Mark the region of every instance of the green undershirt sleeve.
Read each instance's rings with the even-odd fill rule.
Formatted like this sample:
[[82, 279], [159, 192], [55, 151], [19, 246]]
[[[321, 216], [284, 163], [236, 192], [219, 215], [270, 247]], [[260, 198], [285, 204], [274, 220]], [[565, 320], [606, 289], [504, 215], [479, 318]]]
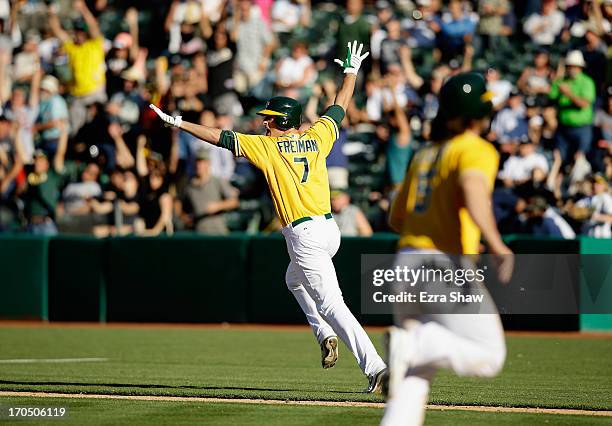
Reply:
[[345, 116], [345, 112], [343, 108], [341, 106], [335, 104], [331, 106], [324, 112], [323, 116], [326, 116], [330, 118], [335, 122], [338, 127], [340, 127], [342, 121]]
[[235, 147], [236, 143], [233, 133], [233, 132], [225, 130], [221, 132], [221, 135], [219, 139], [218, 146], [229, 150], [235, 155], [236, 153]]

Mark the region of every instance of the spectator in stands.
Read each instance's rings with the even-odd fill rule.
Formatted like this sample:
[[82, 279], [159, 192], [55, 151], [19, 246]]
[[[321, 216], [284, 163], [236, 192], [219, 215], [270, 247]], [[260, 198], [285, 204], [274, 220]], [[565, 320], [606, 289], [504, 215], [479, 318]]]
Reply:
[[210, 157], [208, 150], [202, 150], [197, 154], [196, 163], [196, 174], [191, 180], [185, 191], [182, 205], [183, 209], [183, 220], [193, 229], [200, 233], [207, 234], [223, 235], [229, 232], [225, 222], [224, 213], [237, 208], [239, 204], [237, 192], [228, 182], [211, 176]]
[[129, 68], [122, 73], [121, 77], [123, 85], [121, 89], [114, 94], [110, 99], [107, 105], [107, 111], [111, 122], [117, 122], [121, 126], [124, 136], [126, 133], [131, 145], [135, 146], [135, 140], [139, 132], [140, 115], [145, 105], [144, 99], [142, 97], [138, 86], [144, 82], [145, 76], [139, 72], [138, 68]]
[[123, 80], [121, 75], [131, 67], [137, 59], [139, 51], [138, 11], [132, 7], [126, 11], [125, 18], [129, 28], [129, 33], [123, 32], [116, 35], [113, 41], [112, 47], [106, 58], [106, 81], [107, 93], [108, 99], [123, 88]]
[[140, 178], [139, 189], [139, 219], [135, 224], [136, 234], [144, 236], [156, 236], [165, 233], [170, 235], [174, 233], [174, 228], [172, 220], [172, 213], [173, 201], [171, 196], [168, 191], [168, 182], [166, 176], [166, 165], [157, 160], [150, 162], [155, 163], [154, 167], [149, 165], [145, 156], [145, 146], [146, 140], [140, 137], [138, 144], [136, 159], [136, 167]]
[[39, 141], [39, 146], [50, 155], [54, 155], [60, 139], [61, 132], [63, 128], [68, 128], [68, 123], [69, 117], [67, 104], [65, 100], [59, 93], [59, 81], [51, 75], [46, 75], [42, 80], [40, 84], [40, 103], [37, 120], [33, 128], [33, 134], [38, 135]]
[[594, 195], [581, 199], [576, 203], [576, 207], [581, 208], [586, 208], [589, 212], [589, 217], [582, 227], [582, 234], [597, 238], [612, 238], [612, 196], [609, 190], [609, 184], [606, 178], [603, 174], [595, 174], [591, 178]]
[[99, 224], [94, 227], [93, 233], [96, 237], [101, 238], [113, 235], [125, 235], [134, 233], [135, 229], [134, 226], [137, 220], [140, 207], [138, 201], [138, 180], [133, 172], [129, 171], [123, 172], [119, 170], [115, 170], [111, 175], [110, 179], [111, 183], [109, 188], [105, 191], [103, 201], [92, 200], [92, 205], [97, 213], [106, 215], [106, 224]]
[[437, 114], [439, 106], [438, 97], [441, 88], [444, 82], [451, 72], [451, 68], [446, 65], [442, 65], [435, 68], [432, 72], [428, 90], [423, 99], [423, 104], [422, 108], [424, 121], [422, 131], [422, 135], [425, 140], [430, 140], [431, 123]]
[[525, 213], [526, 219], [522, 226], [521, 232], [536, 236], [564, 238], [560, 229], [552, 218], [546, 216], [545, 214], [549, 207], [545, 198], [537, 196], [530, 198], [525, 209]]
[[524, 23], [523, 28], [525, 33], [530, 37], [532, 42], [538, 45], [545, 46], [550, 46], [554, 44], [556, 39], [564, 28], [566, 19], [563, 13], [557, 8], [557, 4], [555, 0], [542, 0], [540, 13], [533, 13]]
[[202, 8], [203, 3], [196, 0], [189, 0], [185, 1], [173, 0], [164, 25], [166, 30], [169, 34], [169, 39], [168, 52], [172, 54], [178, 54], [186, 56], [192, 56], [198, 52], [202, 52], [204, 45], [204, 41], [202, 37], [209, 38], [212, 32], [210, 23]]
[[361, 209], [351, 203], [351, 199], [348, 193], [341, 189], [337, 189], [331, 192], [331, 205], [334, 218], [340, 230], [342, 236], [354, 236], [369, 237], [373, 233], [372, 228]]
[[440, 24], [434, 8], [434, 3], [438, 2], [435, 0], [416, 0], [416, 8], [412, 11], [412, 16], [402, 21], [402, 25], [408, 32], [410, 36], [408, 40], [410, 47], [421, 49], [434, 49], [436, 42], [436, 35], [440, 30]]
[[308, 92], [315, 80], [317, 75], [314, 62], [308, 54], [308, 48], [306, 43], [302, 41], [298, 41], [293, 44], [290, 56], [283, 58], [277, 62], [275, 69], [275, 83], [277, 92], [281, 95], [303, 100], [307, 99]]
[[67, 215], [85, 215], [91, 213], [91, 207], [89, 203], [91, 199], [102, 197], [102, 189], [98, 181], [101, 173], [100, 167], [94, 162], [90, 162], [85, 168], [81, 174], [81, 178], [80, 182], [71, 182], [65, 188], [62, 193], [63, 209], [63, 213]]
[[0, 118], [0, 204], [4, 205], [16, 189], [17, 184], [16, 179], [23, 165], [23, 157], [19, 135], [16, 135], [16, 139], [14, 142], [10, 136], [11, 124], [7, 117], [2, 115]]
[[550, 99], [556, 103], [558, 110], [558, 126], [556, 134], [556, 144], [555, 149], [556, 161], [566, 162], [574, 155], [583, 158], [590, 151], [593, 135], [592, 127], [593, 121], [593, 105], [596, 95], [593, 80], [584, 73], [585, 62], [581, 52], [576, 50], [569, 52], [565, 60], [566, 75], [554, 81], [549, 95]]
[[387, 108], [390, 114], [389, 122], [389, 135], [386, 147], [386, 161], [387, 177], [392, 191], [397, 189], [404, 179], [404, 176], [413, 153], [411, 143], [412, 136], [408, 118], [404, 110], [398, 102], [393, 85], [393, 81], [387, 80], [391, 95], [391, 100]]
[[505, 43], [501, 43], [501, 39], [504, 35], [503, 17], [510, 12], [510, 2], [507, 0], [478, 0], [478, 13], [480, 17], [478, 28], [478, 32], [482, 39], [482, 48], [487, 49], [498, 49], [505, 47]]
[[252, 0], [238, 0], [238, 6], [235, 11], [231, 31], [231, 39], [236, 43], [237, 49], [236, 59], [237, 71], [235, 75], [235, 87], [240, 93], [244, 93], [254, 88], [262, 81], [270, 65], [270, 59], [274, 45], [274, 36], [265, 25], [261, 25], [260, 14], [260, 9], [252, 4]]
[[30, 99], [27, 103], [27, 96], [23, 88], [16, 87], [13, 91], [10, 103], [5, 110], [6, 117], [14, 122], [16, 127], [13, 131], [18, 132], [21, 151], [21, 160], [25, 164], [32, 164], [33, 160], [34, 144], [33, 135], [35, 131], [35, 123], [38, 115], [40, 94], [39, 92], [41, 72], [37, 71], [32, 77], [30, 88]]
[[413, 89], [419, 89], [423, 84], [423, 80], [416, 72], [412, 60], [412, 49], [402, 37], [400, 20], [392, 19], [387, 26], [387, 37], [383, 40], [381, 45], [380, 68], [383, 75], [389, 73], [398, 68], [403, 72], [403, 77]]
[[478, 18], [466, 12], [464, 7], [466, 3], [462, 0], [450, 0], [448, 7], [448, 11], [442, 15], [440, 27], [440, 33], [438, 41], [438, 46], [442, 53], [442, 60], [446, 61], [463, 55], [467, 44], [471, 46], [478, 21]]
[[524, 69], [517, 83], [518, 89], [526, 95], [534, 98], [538, 106], [545, 106], [548, 100], [548, 94], [550, 90], [552, 81], [554, 77], [554, 73], [550, 65], [550, 57], [549, 52], [545, 49], [539, 47], [534, 56], [533, 66]]
[[29, 30], [26, 34], [24, 43], [21, 52], [16, 54], [14, 60], [15, 64], [13, 73], [13, 77], [18, 84], [29, 83], [34, 76], [34, 74], [39, 72], [40, 68], [40, 60], [38, 50], [38, 46], [41, 40], [38, 31], [34, 30]]
[[310, 20], [310, 0], [276, 0], [271, 8], [272, 30], [279, 36], [281, 44], [286, 44], [292, 33], [299, 27], [308, 27]]
[[73, 38], [63, 29], [58, 18], [55, 5], [49, 6], [49, 25], [54, 34], [62, 43], [63, 48], [67, 53], [72, 79], [70, 86], [71, 101], [70, 110], [70, 129], [72, 136], [82, 127], [86, 119], [86, 107], [96, 102], [106, 102], [106, 89], [104, 39], [97, 21], [88, 8], [83, 0], [73, 0], [73, 9], [84, 18], [74, 22], [74, 34]]
[[607, 56], [607, 45], [601, 40], [599, 32], [594, 24], [589, 24], [586, 28], [586, 32], [584, 37], [585, 41], [584, 45], [580, 50], [582, 53], [586, 64], [584, 70], [585, 74], [592, 78], [595, 84], [597, 93], [602, 93], [606, 82]]
[[389, 21], [386, 26], [386, 36], [382, 41], [380, 49], [380, 71], [383, 75], [387, 73], [389, 65], [395, 64], [400, 66], [402, 62], [402, 52], [409, 48], [407, 44], [407, 40], [402, 36], [401, 29], [401, 25], [399, 20], [394, 18]]
[[513, 89], [507, 101], [507, 106], [500, 111], [495, 117], [491, 126], [491, 132], [488, 139], [502, 144], [520, 140], [524, 137], [528, 136], [528, 123], [526, 117], [526, 110], [521, 93], [517, 89]]
[[[371, 33], [370, 44], [372, 59], [377, 67], [380, 58], [381, 52], [380, 50], [382, 41], [387, 37], [387, 24], [394, 18], [392, 5], [386, 0], [380, 0], [375, 3], [376, 9], [376, 19], [371, 29]], [[376, 71], [380, 74], [380, 70]]]
[[370, 41], [371, 26], [363, 12], [364, 7], [363, 0], [346, 0], [346, 13], [340, 22], [338, 32], [336, 51], [337, 57], [345, 57], [348, 43], [355, 40], [359, 43], [363, 43], [364, 45], [368, 45]]
[[36, 235], [57, 235], [56, 216], [56, 209], [60, 198], [64, 175], [64, 162], [68, 137], [66, 126], [61, 126], [61, 132], [57, 149], [53, 158], [53, 162], [51, 166], [44, 150], [35, 150], [33, 171], [27, 175], [27, 187], [24, 194], [25, 214], [29, 224], [28, 231]]
[[487, 83], [487, 90], [493, 94], [493, 98], [491, 100], [495, 109], [497, 110], [503, 107], [508, 99], [509, 96], [513, 89], [512, 84], [502, 76], [498, 68], [490, 67], [485, 76]]
[[529, 138], [525, 136], [518, 147], [519, 155], [513, 155], [505, 162], [503, 168], [499, 173], [499, 177], [504, 183], [505, 187], [514, 187], [518, 185], [523, 184], [529, 181], [537, 182], [541, 182], [545, 180], [549, 170], [549, 166], [547, 160], [542, 154], [537, 152], [536, 147]]
[[242, 109], [237, 96], [234, 90], [234, 81], [233, 76], [236, 51], [236, 46], [229, 38], [227, 31], [223, 25], [217, 25], [214, 30], [212, 39], [207, 50], [206, 58], [208, 83], [208, 90], [207, 95], [214, 110], [237, 116], [242, 115]]

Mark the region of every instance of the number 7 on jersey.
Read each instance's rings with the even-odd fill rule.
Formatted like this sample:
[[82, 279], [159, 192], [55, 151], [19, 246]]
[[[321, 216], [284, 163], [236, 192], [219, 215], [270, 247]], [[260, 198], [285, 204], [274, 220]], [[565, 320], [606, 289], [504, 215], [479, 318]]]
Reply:
[[308, 179], [309, 173], [309, 165], [307, 157], [294, 157], [294, 163], [303, 163], [304, 165], [304, 172], [301, 181], [301, 183], [306, 183]]

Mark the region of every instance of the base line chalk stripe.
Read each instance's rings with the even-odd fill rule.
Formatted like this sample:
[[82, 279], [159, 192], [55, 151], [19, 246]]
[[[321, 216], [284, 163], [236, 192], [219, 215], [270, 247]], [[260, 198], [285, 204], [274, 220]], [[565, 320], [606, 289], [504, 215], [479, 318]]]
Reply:
[[[290, 405], [313, 406], [352, 407], [383, 408], [385, 403], [368, 402], [300, 400], [247, 399], [233, 398], [198, 397], [157, 396], [131, 395], [89, 394], [75, 394], [65, 393], [43, 392], [0, 391], [0, 397], [29, 397], [52, 398], [97, 399], [133, 400], [142, 401], [223, 403], [261, 404], [266, 405]], [[575, 415], [605, 417], [612, 417], [612, 411], [585, 410], [575, 409], [549, 408], [517, 407], [476, 406], [448, 405], [430, 405], [426, 409], [441, 411], [469, 411], [497, 413], [540, 414], [563, 415]]]
[[108, 358], [53, 358], [49, 359], [0, 359], [0, 364], [19, 364], [42, 363], [68, 363], [91, 362], [103, 362], [108, 361]]

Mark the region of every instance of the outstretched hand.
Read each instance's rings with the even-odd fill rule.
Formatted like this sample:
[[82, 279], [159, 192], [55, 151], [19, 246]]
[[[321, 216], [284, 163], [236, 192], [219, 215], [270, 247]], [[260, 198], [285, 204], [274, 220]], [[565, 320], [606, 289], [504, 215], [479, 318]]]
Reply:
[[162, 121], [164, 121], [164, 125], [167, 127], [180, 127], [180, 126], [182, 122], [182, 117], [180, 116], [173, 117], [165, 113], [153, 104], [150, 104], [149, 107], [159, 116]]
[[334, 62], [338, 64], [344, 68], [344, 74], [357, 74], [361, 65], [363, 61], [369, 54], [369, 52], [364, 52], [362, 55], [363, 46], [363, 42], [358, 45], [358, 41], [354, 41], [353, 43], [349, 42], [347, 46], [348, 47], [347, 56], [345, 60], [335, 59]]

